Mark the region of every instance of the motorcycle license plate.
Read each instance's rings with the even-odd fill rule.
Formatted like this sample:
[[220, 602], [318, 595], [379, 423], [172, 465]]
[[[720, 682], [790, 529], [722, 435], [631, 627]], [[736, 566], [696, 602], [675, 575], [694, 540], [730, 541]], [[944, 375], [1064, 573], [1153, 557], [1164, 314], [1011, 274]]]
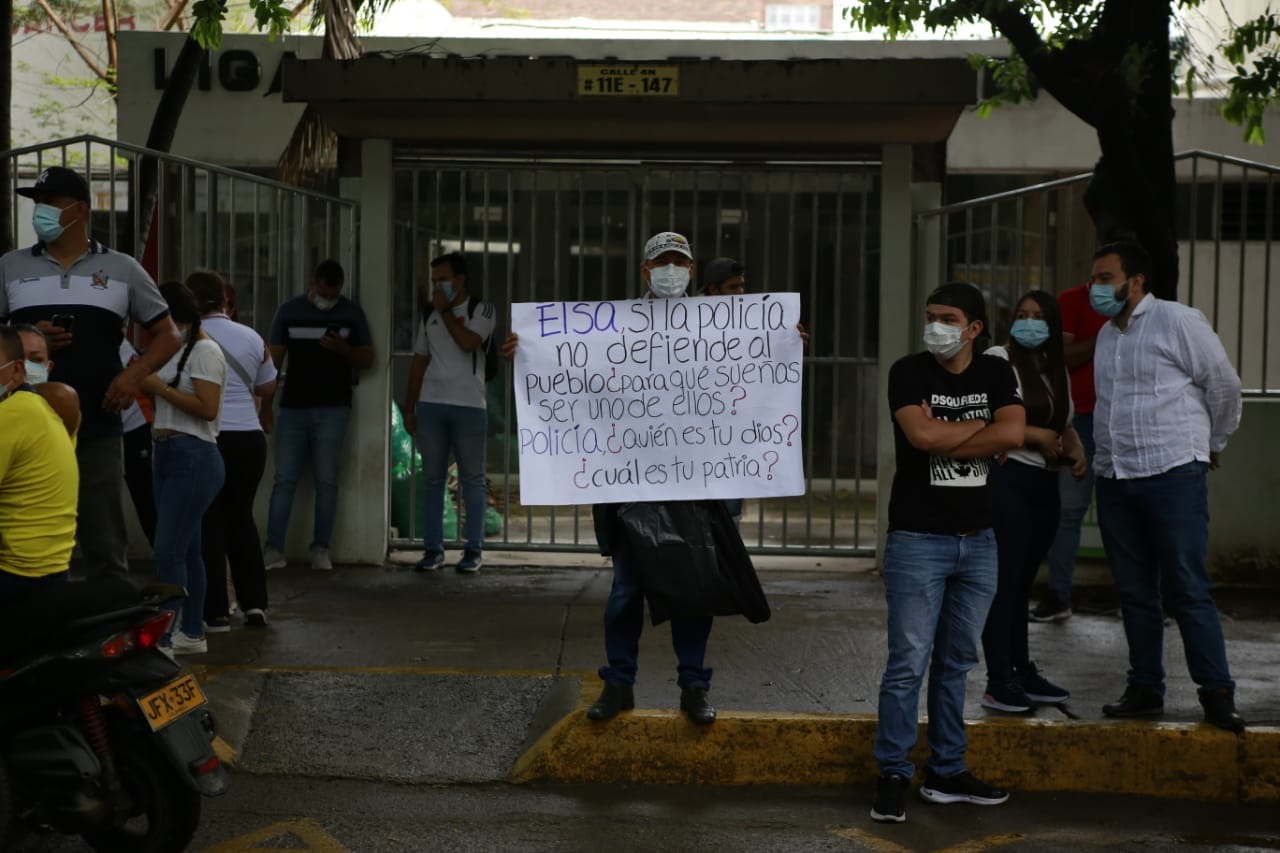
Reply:
[[194, 676], [187, 674], [160, 689], [137, 700], [145, 718], [153, 731], [158, 731], [184, 715], [205, 704], [206, 700]]

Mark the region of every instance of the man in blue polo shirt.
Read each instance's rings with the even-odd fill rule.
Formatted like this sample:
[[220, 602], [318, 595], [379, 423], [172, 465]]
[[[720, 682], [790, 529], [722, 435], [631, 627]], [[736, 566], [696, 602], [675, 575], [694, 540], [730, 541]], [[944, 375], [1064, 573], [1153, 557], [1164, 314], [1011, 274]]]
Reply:
[[324, 260], [317, 266], [306, 293], [282, 303], [273, 318], [267, 345], [278, 370], [288, 363], [275, 430], [274, 483], [270, 500], [264, 562], [267, 570], [287, 565], [283, 552], [297, 482], [306, 461], [310, 458], [315, 486], [314, 528], [310, 551], [312, 569], [332, 570], [329, 547], [337, 511], [338, 481], [342, 452], [350, 413], [355, 372], [372, 366], [374, 351], [366, 317], [360, 306], [340, 293], [344, 283], [344, 270], [335, 260]]
[[[44, 333], [58, 365], [58, 378], [78, 391], [82, 415], [76, 450], [80, 479], [76, 536], [88, 573], [127, 573], [127, 537], [121, 493], [124, 470], [120, 412], [132, 404], [145, 378], [165, 363], [181, 346], [181, 337], [153, 280], [133, 258], [105, 247], [89, 235], [90, 197], [87, 181], [73, 170], [54, 166], [43, 170], [32, 187], [18, 188], [17, 193], [35, 201], [32, 223], [38, 240], [33, 247], [14, 250], [0, 257], [0, 322], [31, 323]], [[145, 354], [125, 368], [118, 357], [125, 321], [131, 318], [151, 333], [153, 339]]]

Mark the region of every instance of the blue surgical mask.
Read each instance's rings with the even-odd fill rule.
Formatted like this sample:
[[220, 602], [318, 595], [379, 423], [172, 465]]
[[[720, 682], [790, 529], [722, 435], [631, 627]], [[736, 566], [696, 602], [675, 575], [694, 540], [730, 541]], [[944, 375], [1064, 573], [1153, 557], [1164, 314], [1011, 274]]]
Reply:
[[33, 228], [39, 240], [46, 243], [53, 242], [62, 234], [66, 227], [59, 222], [63, 209], [45, 203], [37, 203], [34, 207], [32, 218]]
[[[7, 384], [0, 385], [0, 401], [2, 401], [8, 397], [11, 391]], [[0, 371], [16, 362], [13, 360], [0, 365]]]
[[945, 360], [949, 360], [959, 353], [964, 345], [962, 338], [962, 331], [960, 327], [942, 323], [935, 322], [926, 324], [923, 335], [924, 344], [930, 353]]
[[439, 286], [446, 299], [451, 302], [454, 298], [455, 293], [452, 282], [441, 282]]
[[1012, 325], [1010, 334], [1014, 341], [1023, 347], [1030, 349], [1035, 349], [1047, 342], [1050, 336], [1048, 325], [1044, 320], [1032, 318], [1022, 318], [1015, 321]]
[[49, 378], [49, 371], [47, 363], [37, 363], [26, 359], [25, 364], [27, 382], [33, 385], [47, 382]]
[[683, 295], [689, 284], [690, 276], [688, 269], [674, 264], [670, 264], [651, 268], [649, 282], [651, 290], [656, 296], [666, 298], [677, 297]]
[[1126, 279], [1120, 295], [1116, 294], [1114, 285], [1109, 283], [1095, 283], [1090, 286], [1090, 304], [1097, 313], [1108, 318], [1113, 318], [1122, 313], [1126, 305], [1129, 292], [1128, 279]]

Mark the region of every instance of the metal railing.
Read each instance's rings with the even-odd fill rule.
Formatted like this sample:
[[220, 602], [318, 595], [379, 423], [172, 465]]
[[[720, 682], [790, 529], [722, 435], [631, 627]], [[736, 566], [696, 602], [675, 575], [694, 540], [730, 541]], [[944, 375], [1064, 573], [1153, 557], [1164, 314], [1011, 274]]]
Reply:
[[[1181, 264], [1178, 299], [1202, 311], [1216, 330], [1241, 377], [1248, 397], [1280, 397], [1280, 299], [1272, 299], [1272, 282], [1280, 282], [1280, 252], [1272, 249], [1280, 234], [1279, 167], [1197, 150], [1176, 155], [1177, 193], [1176, 228]], [[1001, 340], [1009, 328], [1017, 298], [1031, 287], [1056, 292], [1087, 280], [1096, 235], [1082, 200], [1091, 175], [1086, 173], [917, 213], [917, 301], [942, 279], [970, 280], [985, 290], [993, 339]]]
[[[11, 190], [32, 184], [44, 168], [61, 165], [81, 172], [90, 184], [92, 216], [91, 233], [114, 248], [135, 255], [159, 281], [182, 278], [194, 268], [212, 268], [224, 273], [236, 288], [238, 318], [265, 334], [278, 303], [302, 291], [316, 263], [329, 256], [341, 262], [348, 273], [348, 286], [353, 296], [357, 291], [355, 203], [242, 172], [96, 136], [81, 136], [3, 152], [11, 162]], [[143, 234], [144, 213], [137, 204], [142, 168], [158, 168], [158, 189], [155, 213], [149, 233]], [[31, 243], [30, 201], [11, 192], [12, 246]]]
[[[401, 157], [395, 172], [396, 232], [393, 389], [402, 398], [419, 303], [415, 283], [427, 282], [430, 257], [456, 249], [469, 256], [469, 286], [499, 308], [499, 335], [506, 335], [510, 303], [540, 300], [629, 298], [642, 294], [638, 277], [641, 247], [651, 233], [669, 228], [690, 236], [699, 264], [725, 254], [745, 262], [748, 289], [800, 293], [802, 319], [811, 334], [811, 351], [804, 364], [804, 455], [808, 489], [803, 498], [748, 500], [741, 528], [746, 542], [755, 553], [872, 554], [875, 546], [876, 293], [879, 275], [879, 164], [835, 164], [824, 167], [747, 167], [677, 163], [478, 162]], [[488, 546], [514, 549], [585, 550], [595, 547], [589, 507], [539, 507], [519, 505], [518, 457], [509, 370], [489, 384], [488, 471], [500, 525], [486, 540]], [[402, 460], [392, 484], [393, 525], [397, 530], [396, 544], [412, 545], [420, 529], [416, 461]]]

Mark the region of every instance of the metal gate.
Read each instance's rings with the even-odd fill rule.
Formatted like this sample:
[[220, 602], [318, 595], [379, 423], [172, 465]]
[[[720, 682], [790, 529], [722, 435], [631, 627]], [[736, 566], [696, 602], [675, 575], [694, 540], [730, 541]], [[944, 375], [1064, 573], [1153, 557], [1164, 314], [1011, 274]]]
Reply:
[[[806, 495], [794, 499], [747, 500], [742, 528], [745, 541], [757, 553], [867, 555], [875, 550], [876, 373], [879, 224], [878, 163], [746, 167], [698, 163], [458, 162], [405, 157], [397, 161], [395, 176], [395, 355], [392, 378], [395, 399], [403, 399], [417, 312], [416, 286], [428, 280], [429, 259], [455, 249], [468, 255], [470, 288], [499, 307], [499, 336], [507, 333], [510, 303], [539, 300], [635, 298], [643, 292], [638, 276], [641, 246], [652, 232], [671, 229], [688, 235], [700, 265], [717, 256], [728, 255], [745, 263], [748, 290], [800, 293], [802, 321], [812, 336], [803, 394]], [[594, 547], [589, 508], [520, 505], [518, 459], [509, 372], [490, 383], [488, 465], [491, 493], [489, 547], [583, 551]], [[403, 435], [393, 438], [392, 522], [394, 544], [411, 547], [420, 529], [417, 463]]]
[[[27, 186], [48, 166], [64, 166], [82, 173], [90, 184], [92, 233], [114, 248], [133, 254], [162, 281], [182, 278], [196, 268], [212, 268], [224, 274], [237, 290], [237, 318], [265, 336], [277, 305], [303, 290], [316, 263], [325, 258], [336, 258], [348, 272], [350, 294], [358, 293], [355, 241], [356, 204], [252, 175], [96, 136], [79, 136], [1, 153], [11, 161], [12, 187]], [[143, 217], [136, 204], [141, 164], [145, 159], [160, 170], [156, 211], [150, 235], [141, 234]], [[34, 239], [30, 228], [31, 202], [13, 193], [11, 245], [21, 245]]]

